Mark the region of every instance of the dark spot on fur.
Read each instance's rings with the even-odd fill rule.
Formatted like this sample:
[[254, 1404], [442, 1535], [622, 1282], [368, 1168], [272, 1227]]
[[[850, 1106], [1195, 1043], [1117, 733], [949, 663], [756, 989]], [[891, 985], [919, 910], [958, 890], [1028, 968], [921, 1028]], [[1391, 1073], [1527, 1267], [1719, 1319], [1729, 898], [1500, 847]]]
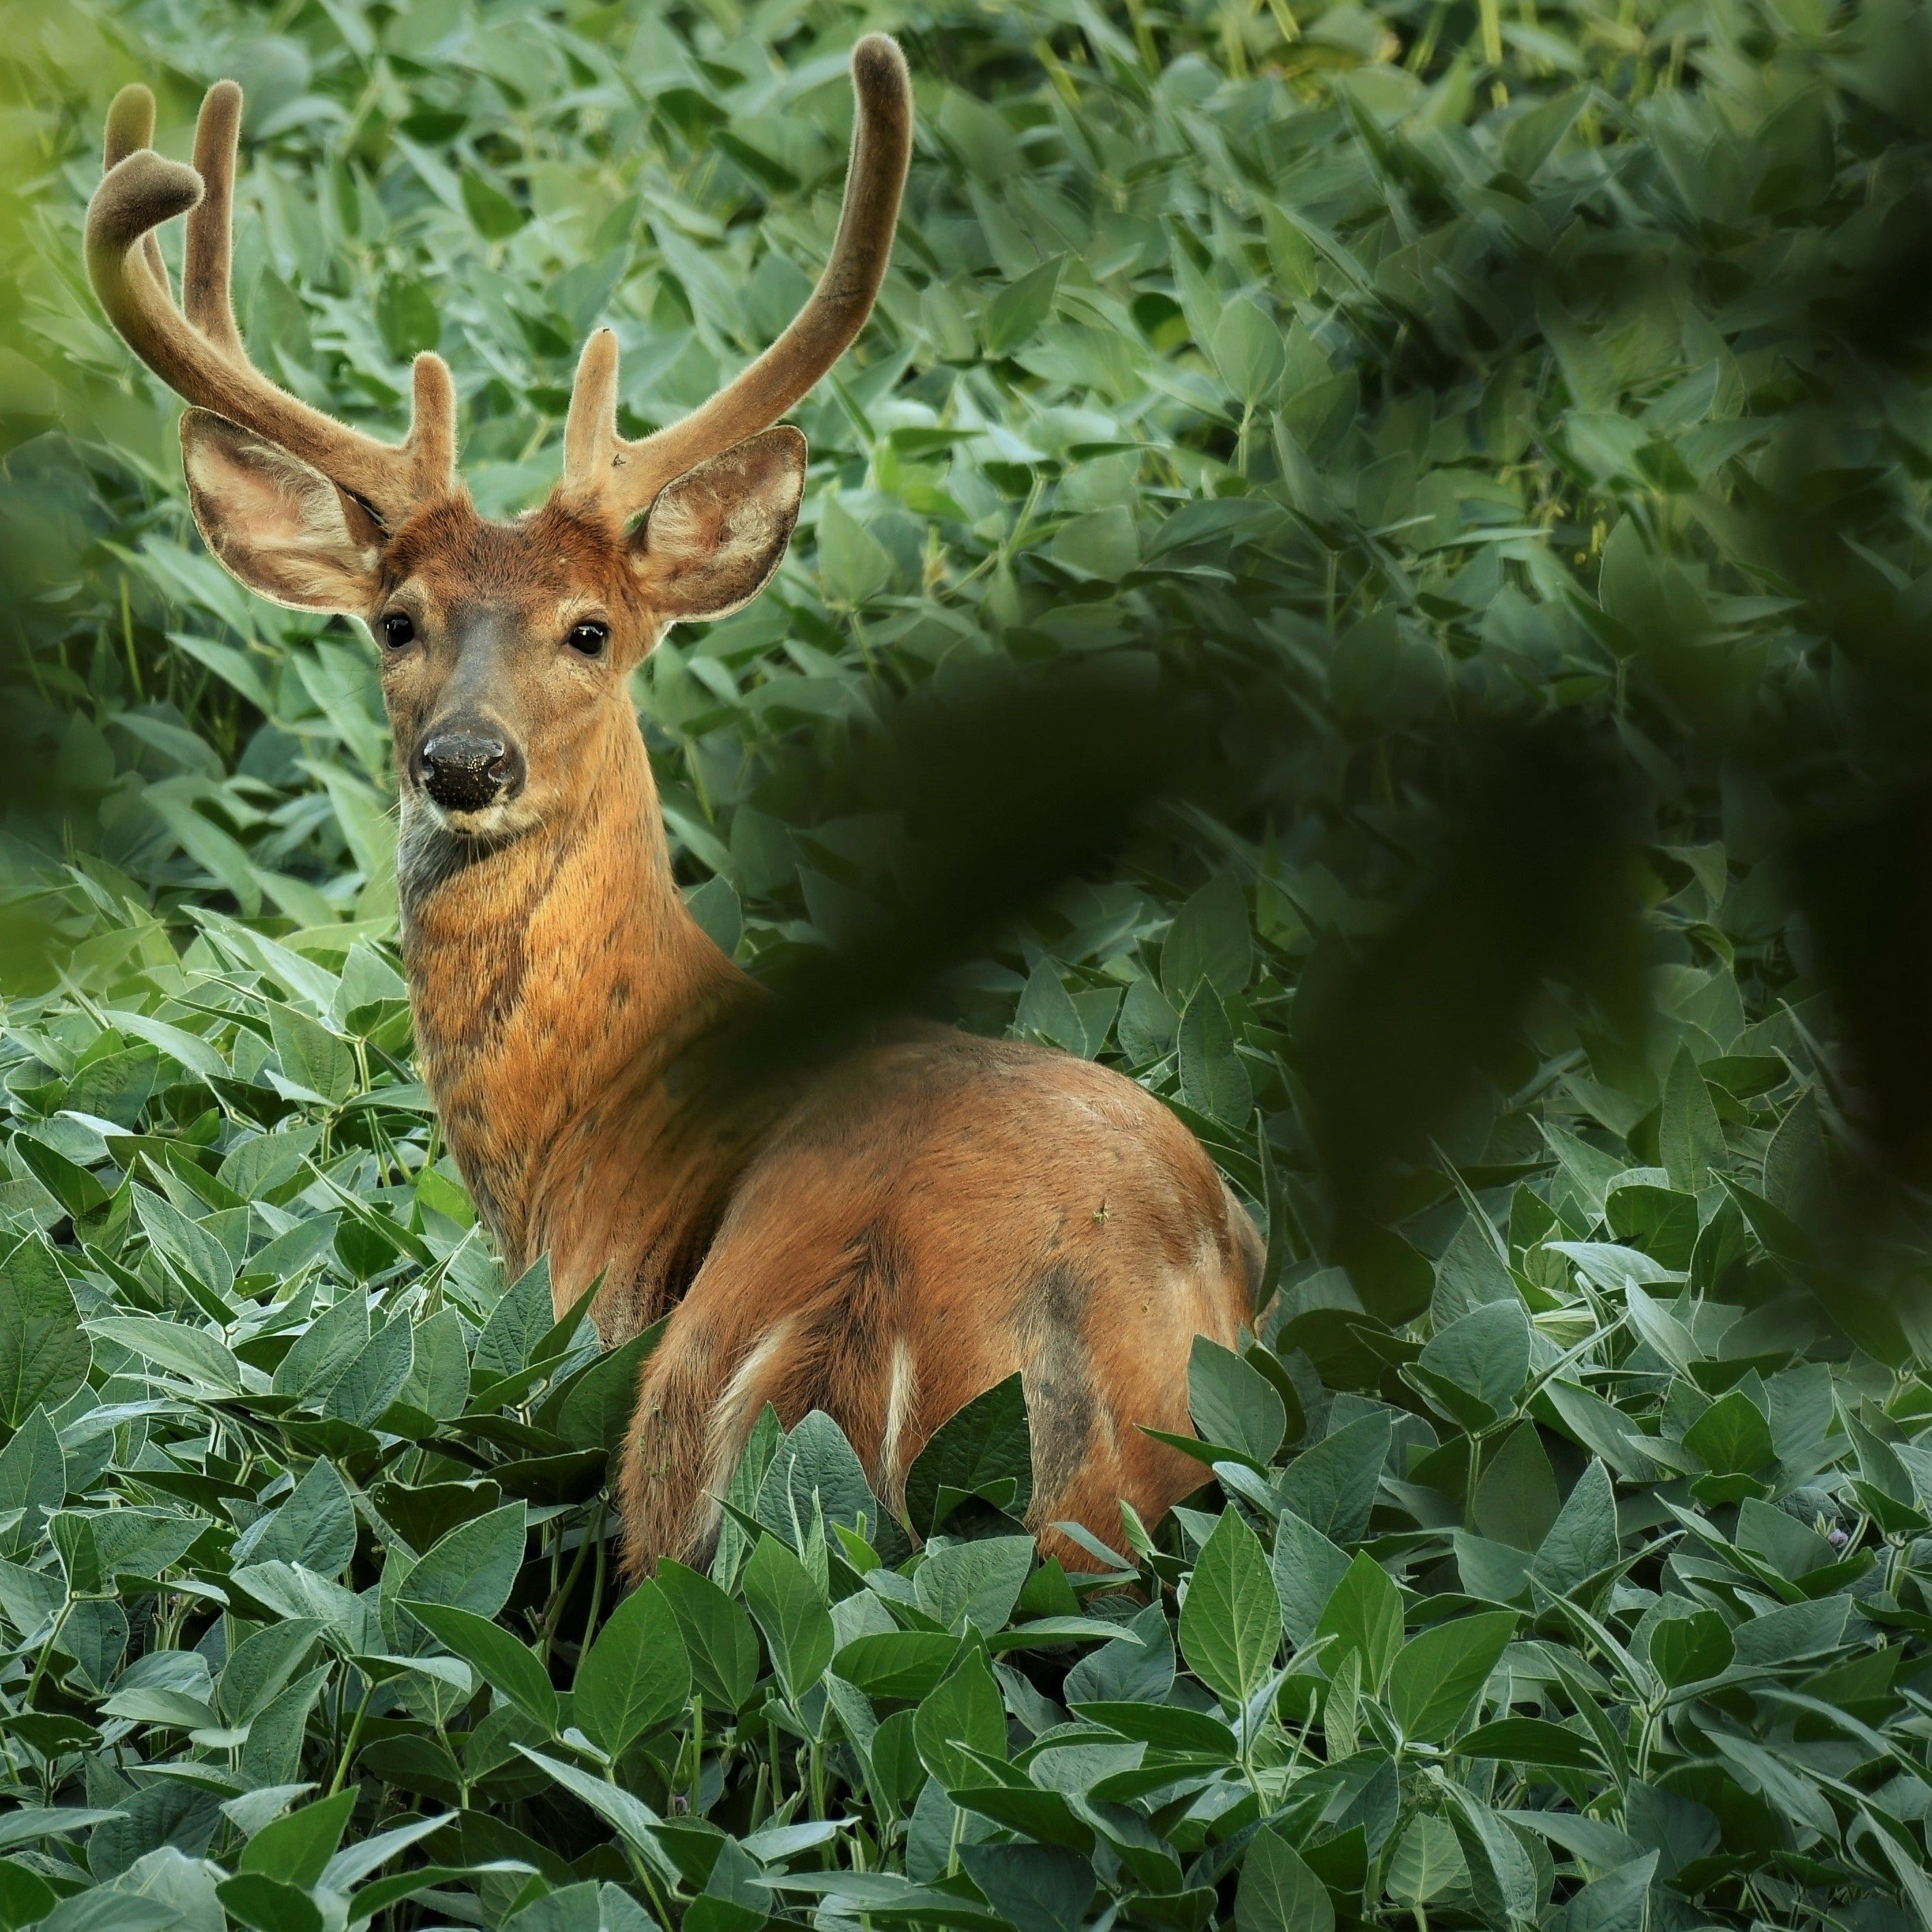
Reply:
[[1018, 1324], [1023, 1356], [1023, 1385], [1030, 1422], [1036, 1503], [1048, 1506], [1070, 1486], [1088, 1456], [1096, 1424], [1097, 1406], [1094, 1390], [1091, 1357], [1083, 1327], [1090, 1292], [1088, 1284], [1066, 1264], [1056, 1264], [1042, 1274], [1020, 1312]]

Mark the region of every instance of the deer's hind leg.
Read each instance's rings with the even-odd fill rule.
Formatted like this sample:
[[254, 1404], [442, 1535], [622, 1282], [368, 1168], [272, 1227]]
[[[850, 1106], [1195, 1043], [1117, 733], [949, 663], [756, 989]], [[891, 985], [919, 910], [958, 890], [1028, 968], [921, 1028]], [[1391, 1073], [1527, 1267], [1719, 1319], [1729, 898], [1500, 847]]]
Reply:
[[903, 1444], [919, 1441], [910, 1356], [886, 1318], [899, 1293], [898, 1270], [876, 1236], [866, 1234], [821, 1259], [818, 1268], [794, 1244], [764, 1265], [720, 1251], [707, 1261], [640, 1376], [638, 1406], [619, 1483], [628, 1570], [645, 1574], [661, 1556], [703, 1561], [716, 1543], [724, 1492], [758, 1417], [770, 1402], [788, 1429], [814, 1408], [827, 1411], [845, 1431], [881, 1497], [894, 1504]]

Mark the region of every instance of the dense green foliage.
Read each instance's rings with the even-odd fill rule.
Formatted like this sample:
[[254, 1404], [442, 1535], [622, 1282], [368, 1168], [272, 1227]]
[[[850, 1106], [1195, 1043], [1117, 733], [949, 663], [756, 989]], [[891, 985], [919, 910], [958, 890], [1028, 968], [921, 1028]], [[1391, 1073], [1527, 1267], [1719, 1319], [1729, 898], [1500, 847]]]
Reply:
[[[1932, 35], [1896, 0], [889, 10], [102, 0], [0, 8], [7, 276], [0, 346], [8, 704], [0, 1263], [0, 1923], [304, 1931], [367, 1921], [753, 1932], [764, 1921], [1324, 1932], [1338, 1919], [1554, 1931], [1931, 1924], [1932, 1402], [1910, 1303], [1838, 1280], [1824, 1298], [1810, 1225], [1852, 1138], [1830, 1024], [1772, 867], [1780, 718], [1862, 703], [1834, 612], [1882, 642], [1929, 606], [1920, 482], [1932, 422], [1858, 281], [1910, 218]], [[1280, 1291], [1241, 1357], [1197, 1348], [1190, 1389], [1208, 1486], [1169, 1523], [1043, 1566], [1018, 1529], [1030, 1484], [1023, 1409], [1010, 1387], [962, 1417], [916, 1469], [902, 1525], [824, 1418], [772, 1422], [740, 1472], [709, 1578], [673, 1568], [623, 1597], [604, 1484], [644, 1341], [606, 1356], [490, 1256], [411, 1066], [394, 948], [389, 758], [366, 638], [251, 600], [199, 549], [179, 489], [170, 405], [104, 331], [76, 247], [103, 108], [140, 76], [178, 153], [202, 85], [236, 74], [249, 89], [237, 297], [256, 358], [282, 381], [387, 434], [408, 356], [440, 345], [464, 396], [465, 467], [488, 509], [548, 486], [570, 368], [586, 329], [614, 320], [632, 433], [698, 399], [782, 324], [822, 258], [849, 116], [842, 52], [862, 26], [903, 34], [920, 89], [921, 136], [896, 267], [860, 350], [800, 412], [815, 459], [804, 522], [773, 590], [740, 616], [665, 643], [638, 696], [692, 902], [754, 967], [862, 930], [890, 883], [892, 827], [816, 796], [812, 759], [982, 660], [1105, 660], [1124, 680], [1259, 676], [1305, 728], [1271, 757], [1273, 811], [1172, 814], [1094, 881], [954, 976], [959, 1014], [1106, 1059], [1168, 1099], [1268, 1224]], [[1647, 842], [1634, 879], [1586, 883], [1641, 907], [1643, 1018], [1568, 991], [1512, 1016], [1509, 1050], [1377, 1200], [1373, 1231], [1336, 1223], [1303, 1082], [1353, 950], [1389, 929], [1416, 850], [1432, 733], [1469, 713], [1572, 712], [1596, 722], [1637, 776]]]

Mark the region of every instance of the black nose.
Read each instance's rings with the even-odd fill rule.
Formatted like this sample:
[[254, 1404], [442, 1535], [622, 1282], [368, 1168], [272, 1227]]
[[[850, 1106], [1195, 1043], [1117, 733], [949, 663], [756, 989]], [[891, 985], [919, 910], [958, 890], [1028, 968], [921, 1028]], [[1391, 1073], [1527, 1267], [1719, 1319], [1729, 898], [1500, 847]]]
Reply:
[[454, 729], [438, 731], [424, 741], [417, 757], [417, 776], [424, 789], [436, 803], [448, 810], [468, 812], [481, 810], [519, 790], [525, 773], [522, 755], [500, 736], [482, 731]]

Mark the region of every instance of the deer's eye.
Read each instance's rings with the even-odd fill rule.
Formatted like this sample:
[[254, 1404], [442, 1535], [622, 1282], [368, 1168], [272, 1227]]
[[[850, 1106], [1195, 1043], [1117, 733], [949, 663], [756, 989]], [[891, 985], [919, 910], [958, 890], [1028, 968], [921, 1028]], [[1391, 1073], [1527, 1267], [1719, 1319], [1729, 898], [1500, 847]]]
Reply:
[[602, 655], [610, 635], [608, 626], [600, 622], [586, 621], [578, 624], [571, 629], [566, 640], [572, 649], [587, 657], [595, 658]]
[[392, 649], [400, 650], [414, 640], [417, 633], [413, 622], [406, 614], [392, 610], [381, 619], [381, 628], [386, 644]]

